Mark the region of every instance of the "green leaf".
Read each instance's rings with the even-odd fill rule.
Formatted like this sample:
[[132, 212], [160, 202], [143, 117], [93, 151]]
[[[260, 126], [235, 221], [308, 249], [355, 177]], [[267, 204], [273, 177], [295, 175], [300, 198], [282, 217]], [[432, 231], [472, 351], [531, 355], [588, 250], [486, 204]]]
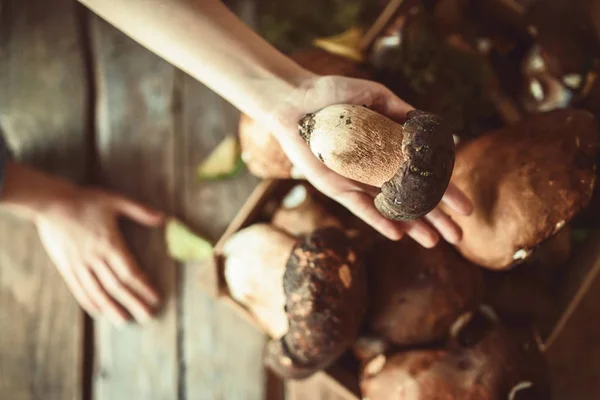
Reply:
[[200, 261], [205, 260], [211, 256], [213, 251], [213, 247], [211, 243], [205, 239], [197, 235], [188, 228], [181, 222], [173, 218], [168, 221], [165, 231], [165, 237], [169, 255], [174, 259], [181, 262]]
[[239, 144], [236, 137], [231, 136], [227, 136], [211, 153], [197, 168], [197, 175], [200, 180], [210, 180], [210, 181], [226, 179], [235, 175], [243, 169], [244, 164], [241, 158], [241, 153]]

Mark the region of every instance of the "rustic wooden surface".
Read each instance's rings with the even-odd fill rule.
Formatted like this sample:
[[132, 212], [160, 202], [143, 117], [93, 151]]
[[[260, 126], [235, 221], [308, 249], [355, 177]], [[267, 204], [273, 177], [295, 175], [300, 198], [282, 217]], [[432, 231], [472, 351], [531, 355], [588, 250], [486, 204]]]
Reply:
[[[95, 63], [97, 95], [97, 160], [99, 181], [105, 186], [143, 202], [167, 213], [173, 212], [175, 207], [175, 121], [172, 111], [175, 69], [96, 17], [91, 17], [93, 52]], [[125, 235], [137, 260], [164, 298], [162, 309], [156, 320], [144, 326], [133, 325], [118, 329], [103, 321], [96, 324], [94, 389], [95, 399], [101, 400], [124, 399], [178, 399], [177, 314], [176, 285], [177, 268], [166, 253], [161, 229], [148, 230], [128, 224], [125, 228]]]
[[[76, 179], [83, 179], [86, 171], [85, 161], [87, 118], [86, 102], [87, 92], [74, 2], [67, 0], [0, 0], [0, 122], [17, 158], [32, 161], [50, 171]], [[0, 219], [0, 398], [14, 400], [46, 399], [51, 400], [69, 400], [81, 398], [82, 351], [83, 315], [42, 248], [34, 227], [21, 219], [2, 213]]]

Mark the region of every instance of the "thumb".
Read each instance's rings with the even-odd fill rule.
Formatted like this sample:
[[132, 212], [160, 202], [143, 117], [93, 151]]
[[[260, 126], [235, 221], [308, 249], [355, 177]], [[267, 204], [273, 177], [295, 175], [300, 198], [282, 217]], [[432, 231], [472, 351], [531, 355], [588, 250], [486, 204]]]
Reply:
[[160, 226], [164, 222], [164, 217], [163, 213], [159, 211], [137, 202], [119, 195], [110, 195], [110, 201], [115, 210], [122, 215], [127, 217], [145, 226], [154, 227]]

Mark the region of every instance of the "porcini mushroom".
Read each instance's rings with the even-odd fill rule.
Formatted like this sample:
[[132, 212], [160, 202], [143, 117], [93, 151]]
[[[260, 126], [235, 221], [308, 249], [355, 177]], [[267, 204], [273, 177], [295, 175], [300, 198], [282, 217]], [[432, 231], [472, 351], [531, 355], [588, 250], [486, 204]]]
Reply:
[[455, 339], [445, 348], [413, 350], [382, 355], [372, 359], [363, 366], [360, 385], [363, 397], [372, 400], [398, 400], [402, 399], [421, 400], [494, 400], [498, 399], [517, 400], [545, 400], [550, 398], [548, 370], [540, 350], [532, 333], [528, 330], [514, 329], [507, 329], [491, 321], [481, 322], [484, 316], [479, 315], [458, 330]]
[[384, 241], [373, 246], [366, 259], [367, 270], [369, 271], [369, 292], [370, 302], [367, 317], [367, 324], [372, 332], [397, 345], [416, 345], [436, 341], [445, 337], [454, 321], [463, 313], [476, 308], [483, 295], [483, 280], [481, 269], [464, 260], [449, 244], [442, 242], [432, 249], [426, 249], [410, 238], [406, 238], [399, 242]]
[[433, 114], [415, 110], [408, 112], [406, 122], [402, 125], [393, 121], [382, 115], [363, 106], [342, 104], [329, 106], [317, 112], [305, 115], [300, 122], [300, 134], [309, 145], [312, 151], [323, 163], [336, 172], [346, 177], [381, 189], [375, 200], [376, 207], [387, 218], [398, 220], [409, 220], [421, 217], [437, 206], [446, 190], [451, 176], [454, 162], [454, 143], [452, 134], [439, 117]]
[[366, 288], [363, 265], [360, 255], [355, 253], [343, 232], [335, 228], [318, 229], [298, 240], [266, 224], [256, 224], [239, 231], [225, 244], [223, 254], [225, 258], [225, 277], [232, 297], [247, 307], [272, 339], [266, 346], [265, 363], [284, 378], [298, 379], [306, 377], [320, 369], [326, 367], [347, 349], [356, 336], [366, 308]]
[[[279, 143], [269, 130], [265, 128], [247, 115], [243, 114], [240, 119], [239, 128], [240, 143], [242, 152], [242, 158], [253, 175], [263, 178], [275, 178], [286, 179], [290, 178], [299, 179], [303, 178], [302, 172], [295, 168], [281, 147]], [[309, 48], [294, 53], [292, 57], [298, 64], [319, 75], [338, 75], [356, 78], [369, 78], [368, 73], [361, 69], [357, 63], [349, 59], [329, 53], [321, 49]]]
[[321, 204], [315, 199], [314, 190], [305, 183], [301, 183], [293, 187], [283, 199], [280, 206], [274, 214], [271, 221], [272, 225], [291, 234], [296, 236], [304, 234], [308, 234], [318, 228], [329, 227], [336, 227], [342, 229], [342, 224], [339, 219], [334, 216]]
[[589, 203], [595, 184], [595, 159], [598, 143], [598, 128], [594, 118], [589, 112], [578, 110], [558, 110], [547, 113], [534, 115], [512, 126], [492, 132], [464, 145], [459, 148], [452, 182], [474, 202], [474, 210], [471, 216], [463, 216], [446, 207], [447, 212], [463, 231], [463, 238], [456, 246], [465, 258], [479, 265], [493, 269], [505, 269], [520, 263], [529, 258], [540, 244], [557, 233], [581, 210]]

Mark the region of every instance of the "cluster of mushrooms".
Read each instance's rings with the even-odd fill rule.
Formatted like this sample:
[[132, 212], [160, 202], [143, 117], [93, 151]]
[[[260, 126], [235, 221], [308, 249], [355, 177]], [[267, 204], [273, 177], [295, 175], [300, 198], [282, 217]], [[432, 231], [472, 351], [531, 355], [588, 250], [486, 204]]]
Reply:
[[[518, 18], [513, 20], [500, 13], [490, 15], [467, 1], [427, 2], [433, 10], [417, 5], [397, 18], [374, 49], [387, 49], [388, 53], [369, 58], [388, 66], [376, 69], [321, 49], [305, 49], [294, 55], [298, 62], [317, 73], [392, 79], [394, 50], [406, 56], [415, 21], [437, 18], [448, 42], [465, 53], [480, 51], [469, 46], [477, 42], [483, 55], [519, 52], [520, 81], [525, 85], [501, 92], [495, 89], [505, 77], [500, 73], [482, 86], [480, 95], [498, 107], [498, 93], [510, 100], [519, 118], [503, 118], [503, 123], [478, 131], [492, 122], [462, 123], [460, 130], [449, 124], [439, 101], [427, 93], [418, 98], [419, 111], [410, 112], [402, 125], [364, 106], [339, 104], [305, 116], [299, 122], [299, 132], [317, 158], [331, 169], [352, 179], [381, 189], [374, 202], [380, 213], [393, 220], [413, 220], [437, 207], [450, 181], [473, 201], [474, 212], [467, 217], [445, 209], [462, 230], [464, 238], [455, 246], [442, 242], [428, 250], [407, 237], [397, 242], [386, 240], [313, 189], [296, 169], [269, 132], [244, 115], [239, 130], [244, 160], [251, 172], [260, 177], [284, 179], [294, 183], [262, 220], [235, 233], [223, 248], [224, 274], [231, 297], [246, 307], [271, 338], [265, 352], [265, 363], [286, 379], [302, 379], [333, 364], [344, 354], [354, 354], [363, 397], [370, 400], [497, 399], [550, 399], [550, 379], [536, 322], [551, 312], [552, 298], [546, 285], [558, 266], [564, 264], [572, 251], [570, 231], [578, 219], [587, 218], [596, 185], [599, 132], [596, 117], [600, 104], [587, 97], [599, 90], [592, 67], [573, 64], [598, 47], [583, 23], [559, 36], [540, 15], [559, 13], [562, 8], [541, 8], [539, 1], [516, 1]], [[499, 18], [484, 46], [481, 31], [466, 33], [457, 28], [469, 12]], [[461, 12], [441, 14], [440, 7], [450, 4]], [[552, 98], [555, 89], [572, 93], [558, 101]], [[504, 28], [510, 21], [517, 32], [511, 37]], [[509, 62], [495, 58], [485, 66], [499, 72], [494, 62]], [[515, 21], [528, 21], [522, 32]], [[467, 115], [462, 122], [476, 120], [478, 115]], [[527, 42], [518, 35], [530, 35]]]

